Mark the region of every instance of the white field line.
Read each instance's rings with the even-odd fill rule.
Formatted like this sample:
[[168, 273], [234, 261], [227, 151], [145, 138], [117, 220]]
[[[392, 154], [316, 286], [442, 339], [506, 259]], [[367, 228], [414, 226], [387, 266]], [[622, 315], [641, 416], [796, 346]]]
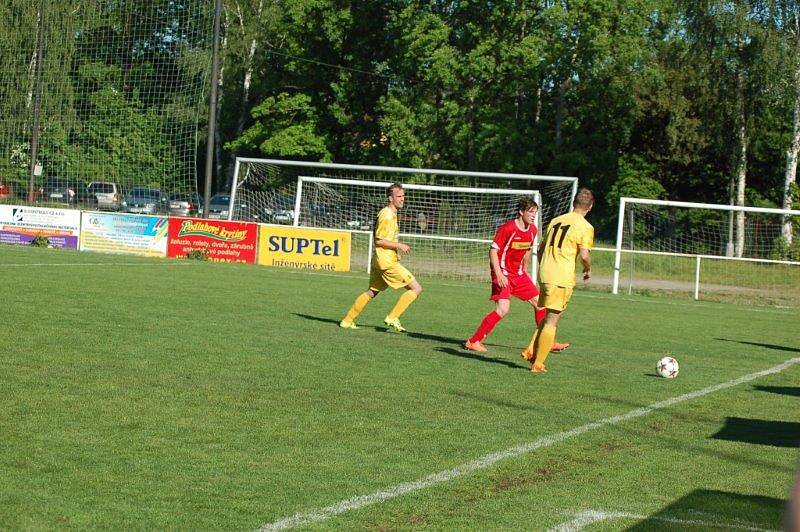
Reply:
[[592, 524], [614, 519], [651, 520], [683, 525], [688, 526], [695, 526], [707, 528], [717, 528], [725, 530], [740, 530], [760, 532], [781, 532], [777, 530], [766, 529], [742, 523], [730, 523], [696, 520], [672, 518], [659, 516], [650, 516], [640, 515], [624, 512], [611, 512], [590, 510], [577, 513], [572, 520], [566, 522], [558, 525], [550, 529], [550, 532], [576, 532]]
[[545, 436], [531, 442], [486, 455], [448, 470], [438, 472], [415, 481], [398, 484], [367, 495], [357, 496], [320, 509], [294, 515], [260, 526], [259, 531], [281, 530], [321, 522], [340, 514], [365, 507], [452, 480], [489, 467], [500, 461], [520, 456], [541, 448], [546, 447], [597, 429], [634, 419], [688, 400], [707, 395], [752, 381], [761, 377], [778, 373], [800, 362], [799, 357], [790, 359], [776, 366], [729, 381], [701, 389], [668, 399], [618, 415], [591, 422], [569, 430]]

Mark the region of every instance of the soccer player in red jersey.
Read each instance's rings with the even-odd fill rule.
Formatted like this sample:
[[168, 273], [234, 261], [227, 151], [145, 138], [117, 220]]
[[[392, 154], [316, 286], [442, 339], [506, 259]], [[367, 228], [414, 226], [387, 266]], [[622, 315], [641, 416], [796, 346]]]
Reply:
[[[478, 352], [488, 351], [482, 342], [509, 310], [511, 295], [534, 306], [535, 323], [539, 324], [546, 314], [546, 309], [537, 307], [539, 291], [529, 276], [526, 270], [527, 259], [532, 251], [537, 231], [535, 221], [539, 206], [532, 197], [522, 197], [518, 204], [518, 216], [502, 225], [498, 228], [490, 249], [491, 296], [489, 300], [495, 301], [496, 308], [487, 314], [471, 338], [464, 343], [465, 349]], [[562, 350], [570, 344], [556, 344], [556, 350]]]

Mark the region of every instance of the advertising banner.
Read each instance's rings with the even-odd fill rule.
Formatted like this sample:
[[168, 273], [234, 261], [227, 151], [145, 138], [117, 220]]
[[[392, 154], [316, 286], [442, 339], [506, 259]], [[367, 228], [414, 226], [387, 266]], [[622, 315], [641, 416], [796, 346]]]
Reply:
[[256, 259], [256, 246], [258, 234], [258, 228], [255, 223], [235, 222], [202, 219], [170, 218], [169, 223], [169, 239], [167, 249], [167, 256], [184, 258], [194, 251], [198, 251], [206, 254], [209, 260], [220, 262], [237, 262], [254, 264]]
[[261, 225], [259, 231], [259, 245], [258, 264], [267, 266], [286, 267], [312, 270], [329, 271], [349, 271], [351, 256], [351, 233], [344, 231], [338, 231], [289, 227], [283, 226]]
[[81, 229], [80, 250], [85, 251], [139, 255], [153, 257], [165, 257], [167, 248], [168, 219], [166, 217], [133, 215], [115, 213], [83, 212], [81, 219]]
[[28, 244], [37, 236], [47, 237], [52, 247], [73, 248], [77, 249], [80, 230], [81, 213], [77, 210], [5, 205], [0, 205], [0, 243], [7, 244]]

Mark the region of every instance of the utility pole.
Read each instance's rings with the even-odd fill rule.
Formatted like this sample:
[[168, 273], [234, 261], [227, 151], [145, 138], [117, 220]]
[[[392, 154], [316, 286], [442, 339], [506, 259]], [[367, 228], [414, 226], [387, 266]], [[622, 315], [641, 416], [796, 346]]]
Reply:
[[41, 106], [42, 81], [44, 36], [45, 0], [40, 0], [40, 6], [37, 27], [36, 75], [35, 76], [35, 92], [31, 141], [28, 193], [28, 201], [31, 202], [35, 199], [35, 180], [37, 164]]
[[213, 165], [214, 146], [216, 123], [216, 119], [218, 84], [219, 54], [220, 21], [222, 4], [222, 0], [215, 0], [214, 27], [214, 31], [212, 51], [211, 86], [209, 101], [209, 111], [208, 132], [206, 156], [205, 178], [204, 201], [204, 217], [208, 218], [211, 192]]

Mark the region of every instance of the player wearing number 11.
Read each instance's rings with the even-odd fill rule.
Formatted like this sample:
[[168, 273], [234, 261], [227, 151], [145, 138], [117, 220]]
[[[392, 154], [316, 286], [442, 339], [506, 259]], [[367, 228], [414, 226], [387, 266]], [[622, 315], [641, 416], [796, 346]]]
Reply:
[[594, 229], [585, 217], [594, 205], [594, 196], [589, 189], [583, 188], [578, 191], [573, 202], [573, 211], [552, 219], [546, 233], [539, 246], [539, 266], [540, 292], [539, 305], [547, 309], [547, 315], [539, 324], [527, 349], [523, 350], [523, 357], [532, 361], [531, 371], [536, 373], [545, 372], [544, 362], [551, 351], [555, 339], [558, 322], [570, 299], [575, 285], [575, 271], [576, 257], [580, 257], [583, 267], [583, 280], [588, 281], [591, 277], [591, 261], [590, 252], [593, 246]]

